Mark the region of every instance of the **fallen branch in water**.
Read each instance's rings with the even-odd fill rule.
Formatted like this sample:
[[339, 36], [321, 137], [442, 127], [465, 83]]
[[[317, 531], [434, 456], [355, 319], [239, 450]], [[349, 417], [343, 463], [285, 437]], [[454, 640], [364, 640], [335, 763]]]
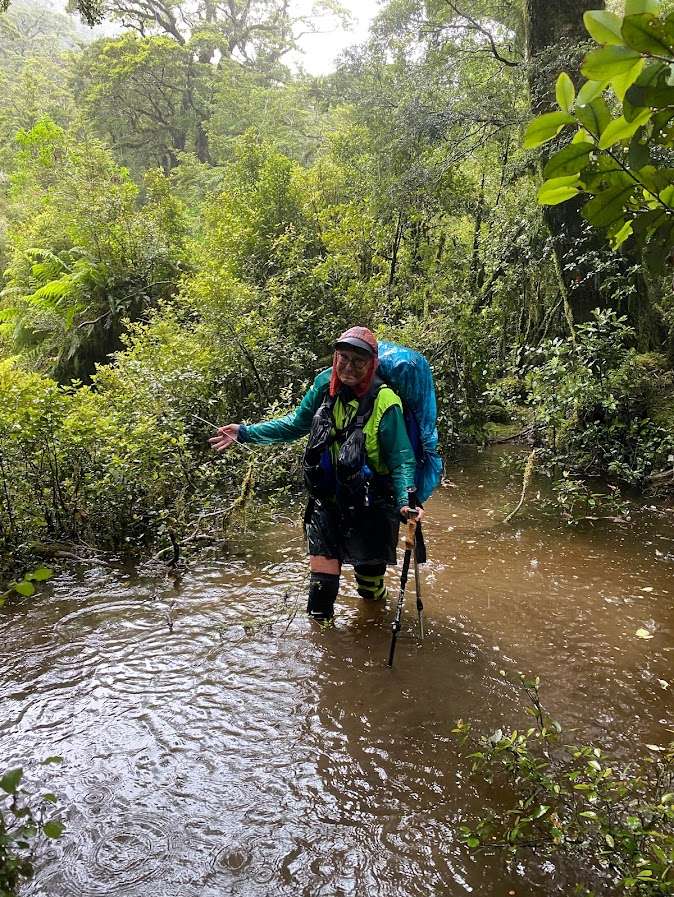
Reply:
[[669, 470], [659, 471], [650, 475], [648, 478], [647, 482], [654, 487], [662, 487], [674, 485], [674, 468]]
[[77, 546], [71, 546], [65, 543], [52, 543], [54, 544], [34, 542], [28, 545], [29, 550], [39, 556], [55, 558], [73, 561], [79, 563], [99, 566], [111, 566], [110, 563], [98, 555], [94, 557], [84, 557], [75, 553], [72, 549]]
[[532, 424], [517, 432], [517, 433], [508, 436], [489, 438], [486, 444], [493, 445], [508, 444], [518, 442], [530, 441], [534, 436], [536, 428], [536, 424]]

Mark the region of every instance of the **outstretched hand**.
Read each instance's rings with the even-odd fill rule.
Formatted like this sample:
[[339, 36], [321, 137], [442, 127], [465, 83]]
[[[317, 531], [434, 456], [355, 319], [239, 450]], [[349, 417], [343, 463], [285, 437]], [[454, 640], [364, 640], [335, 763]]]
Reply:
[[209, 442], [215, 451], [222, 452], [238, 441], [240, 424], [229, 424], [218, 429], [217, 435], [209, 438]]

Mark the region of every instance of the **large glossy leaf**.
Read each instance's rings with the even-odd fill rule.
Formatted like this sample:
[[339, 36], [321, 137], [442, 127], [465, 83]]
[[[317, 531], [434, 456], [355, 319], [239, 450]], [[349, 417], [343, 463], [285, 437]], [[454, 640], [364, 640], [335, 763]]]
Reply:
[[559, 76], [556, 83], [556, 96], [557, 102], [561, 110], [568, 113], [570, 111], [574, 101], [576, 92], [573, 82], [567, 73], [563, 72]]
[[594, 148], [594, 144], [584, 141], [571, 143], [550, 158], [545, 166], [543, 174], [546, 179], [563, 177], [579, 173], [587, 165], [591, 153]]
[[603, 97], [599, 96], [586, 105], [575, 109], [575, 116], [591, 135], [598, 138], [611, 120], [611, 116], [606, 102]]
[[621, 27], [622, 21], [619, 16], [605, 10], [591, 10], [584, 13], [583, 20], [586, 28], [589, 33], [598, 43], [602, 44], [619, 45], [623, 43], [621, 32]]
[[636, 184], [631, 184], [610, 187], [598, 194], [583, 207], [583, 215], [594, 227], [607, 228], [624, 217], [626, 206], [636, 188]]
[[623, 40], [627, 46], [641, 53], [657, 56], [671, 57], [674, 53], [671, 38], [664, 23], [654, 16], [647, 13], [632, 15], [625, 18], [622, 27]]
[[586, 78], [593, 80], [600, 80], [609, 79], [629, 71], [639, 59], [640, 53], [633, 49], [621, 46], [607, 46], [589, 52], [586, 56], [581, 67], [581, 71]]
[[612, 121], [604, 130], [599, 141], [599, 145], [600, 149], [607, 149], [619, 142], [629, 142], [638, 129], [646, 124], [653, 114], [651, 109], [643, 109], [633, 120], [629, 122], [622, 116]]
[[579, 193], [579, 179], [577, 175], [569, 177], [560, 177], [545, 181], [538, 190], [537, 198], [540, 205], [556, 205], [566, 201]]
[[547, 113], [531, 121], [528, 125], [524, 136], [523, 143], [524, 148], [528, 149], [532, 149], [542, 145], [555, 137], [566, 124], [573, 123], [574, 119], [570, 114], [561, 111], [557, 112]]

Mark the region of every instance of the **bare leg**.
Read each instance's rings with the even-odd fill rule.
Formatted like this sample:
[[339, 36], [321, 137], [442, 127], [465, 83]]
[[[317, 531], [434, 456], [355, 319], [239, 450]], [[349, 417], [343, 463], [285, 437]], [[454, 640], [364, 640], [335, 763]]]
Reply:
[[313, 618], [320, 621], [329, 620], [334, 616], [334, 604], [338, 593], [341, 567], [340, 562], [336, 559], [319, 556], [310, 556], [310, 563], [311, 572], [307, 611]]

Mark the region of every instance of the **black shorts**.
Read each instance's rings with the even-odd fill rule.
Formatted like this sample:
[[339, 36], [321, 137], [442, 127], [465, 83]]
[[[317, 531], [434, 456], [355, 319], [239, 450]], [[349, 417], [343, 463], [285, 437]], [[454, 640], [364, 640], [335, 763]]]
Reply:
[[384, 564], [395, 566], [399, 532], [400, 518], [398, 509], [392, 496], [386, 495], [376, 495], [371, 498], [370, 506], [357, 513], [342, 514], [335, 501], [310, 498], [305, 517], [305, 529], [309, 555], [336, 559], [342, 564], [360, 565], [365, 564]]

